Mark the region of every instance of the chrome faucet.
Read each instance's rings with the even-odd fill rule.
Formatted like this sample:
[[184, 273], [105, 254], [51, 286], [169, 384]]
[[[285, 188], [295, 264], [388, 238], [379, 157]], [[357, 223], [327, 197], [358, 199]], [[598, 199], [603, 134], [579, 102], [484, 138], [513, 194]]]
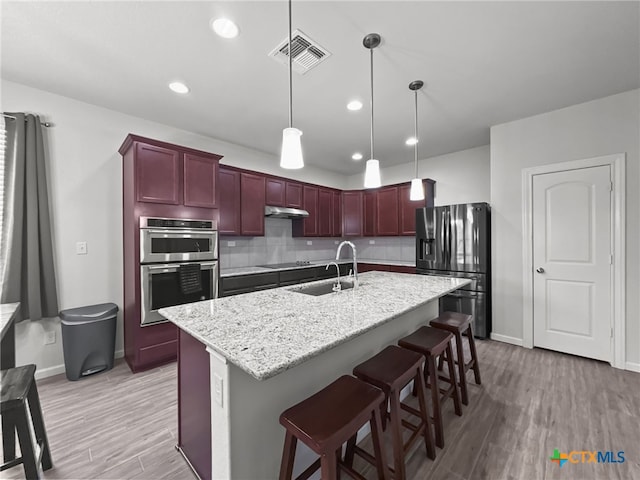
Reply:
[[357, 262], [356, 246], [352, 242], [348, 241], [343, 241], [339, 244], [336, 255], [336, 260], [339, 260], [340, 256], [341, 249], [345, 244], [351, 247], [352, 250], [353, 262], [354, 285], [354, 288], [357, 288], [359, 283], [358, 279]]
[[325, 270], [329, 270], [327, 269], [332, 265], [336, 266], [337, 274], [337, 283], [333, 286], [332, 291], [337, 292], [341, 291], [342, 286], [340, 280], [340, 272], [339, 265], [335, 262], [329, 262], [326, 266]]

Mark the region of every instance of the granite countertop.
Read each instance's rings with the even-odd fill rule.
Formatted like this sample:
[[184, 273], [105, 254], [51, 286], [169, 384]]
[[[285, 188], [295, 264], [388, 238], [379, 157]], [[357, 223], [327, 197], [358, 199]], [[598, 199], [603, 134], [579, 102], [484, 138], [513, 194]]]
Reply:
[[160, 313], [184, 331], [200, 341], [258, 380], [265, 380], [387, 322], [404, 313], [469, 283], [468, 279], [384, 272], [368, 272], [359, 275], [360, 287], [318, 297], [295, 292], [307, 286], [333, 282], [324, 280], [160, 309]]
[[4, 337], [5, 334], [8, 330], [15, 316], [19, 309], [20, 303], [9, 303], [7, 304], [0, 304], [0, 318], [1, 334], [0, 338]]

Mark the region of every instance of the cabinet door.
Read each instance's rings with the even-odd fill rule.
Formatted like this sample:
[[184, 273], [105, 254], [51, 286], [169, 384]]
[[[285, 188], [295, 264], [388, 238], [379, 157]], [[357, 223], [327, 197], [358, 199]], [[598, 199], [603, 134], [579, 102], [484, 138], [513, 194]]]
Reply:
[[[410, 201], [410, 184], [398, 186], [400, 217], [399, 234], [402, 235], [413, 236], [416, 232], [415, 224], [416, 214], [416, 209], [418, 208], [427, 207], [426, 196], [425, 194], [425, 199], [417, 201]], [[423, 187], [426, 193], [427, 184], [423, 181]]]
[[285, 207], [285, 181], [281, 179], [271, 178], [266, 178], [266, 205], [277, 206]]
[[183, 162], [183, 181], [184, 205], [188, 206], [208, 208], [216, 208], [216, 186], [218, 165], [218, 161], [210, 158], [201, 157], [190, 154], [185, 154]]
[[318, 236], [329, 237], [332, 235], [333, 220], [332, 216], [333, 212], [332, 203], [333, 193], [331, 190], [323, 189], [318, 189]]
[[265, 176], [246, 173], [241, 173], [240, 181], [241, 231], [241, 235], [260, 236], [264, 236], [264, 228], [265, 186]]
[[374, 236], [377, 234], [376, 229], [376, 206], [377, 191], [365, 191], [363, 194], [363, 222], [362, 220], [363, 228], [363, 236]]
[[286, 207], [297, 208], [303, 208], [303, 189], [302, 184], [295, 182], [291, 182], [287, 181], [285, 188], [285, 197]]
[[136, 147], [135, 166], [137, 201], [144, 202], [172, 204], [181, 204], [180, 155], [177, 151], [146, 144], [138, 143]]
[[219, 168], [219, 180], [218, 184], [219, 190], [219, 214], [220, 218], [218, 228], [221, 235], [241, 235], [241, 224], [240, 217], [241, 213], [240, 204], [240, 174], [236, 171]]
[[376, 234], [379, 236], [397, 236], [399, 233], [399, 219], [398, 190], [396, 185], [391, 187], [384, 187], [378, 190], [376, 198]]
[[303, 190], [303, 208], [309, 213], [309, 217], [303, 219], [303, 236], [318, 236], [318, 216], [319, 212], [318, 205], [318, 188], [312, 186], [304, 185]]
[[337, 237], [342, 237], [342, 199], [341, 192], [337, 191], [333, 191], [332, 194], [332, 236]]
[[343, 210], [342, 221], [342, 235], [347, 236], [362, 236], [362, 229], [363, 211], [362, 207], [363, 201], [363, 195], [361, 191], [344, 191], [342, 194], [342, 206]]

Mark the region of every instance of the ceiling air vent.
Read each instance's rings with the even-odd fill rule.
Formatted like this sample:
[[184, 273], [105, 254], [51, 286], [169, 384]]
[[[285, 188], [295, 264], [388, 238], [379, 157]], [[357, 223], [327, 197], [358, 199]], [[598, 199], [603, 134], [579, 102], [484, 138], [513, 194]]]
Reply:
[[[306, 73], [330, 56], [330, 52], [299, 30], [294, 30], [292, 34], [291, 51], [292, 49], [292, 70], [302, 75]], [[288, 36], [275, 48], [268, 55], [283, 64], [288, 66], [289, 45]]]

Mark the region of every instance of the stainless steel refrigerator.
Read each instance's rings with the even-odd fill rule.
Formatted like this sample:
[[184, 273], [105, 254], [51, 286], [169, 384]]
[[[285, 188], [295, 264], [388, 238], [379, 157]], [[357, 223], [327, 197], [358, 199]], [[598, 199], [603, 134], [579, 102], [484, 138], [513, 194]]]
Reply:
[[471, 279], [472, 283], [445, 296], [440, 299], [440, 311], [457, 311], [474, 315], [474, 336], [481, 338], [488, 338], [491, 331], [490, 213], [488, 203], [472, 203], [416, 209], [416, 273], [467, 278]]

